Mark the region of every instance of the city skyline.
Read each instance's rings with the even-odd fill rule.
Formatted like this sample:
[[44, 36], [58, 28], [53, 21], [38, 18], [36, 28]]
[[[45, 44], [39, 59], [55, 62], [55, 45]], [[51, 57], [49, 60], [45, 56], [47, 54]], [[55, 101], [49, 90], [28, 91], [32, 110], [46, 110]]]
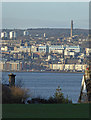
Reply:
[[82, 3], [76, 2], [75, 4], [74, 2], [68, 3], [70, 2], [64, 3], [63, 2], [57, 3], [59, 2], [55, 3], [50, 2], [45, 3], [39, 2], [34, 3], [32, 2], [13, 2], [5, 3], [6, 2], [2, 3], [2, 28], [11, 29], [20, 29], [37, 28], [70, 28], [70, 21], [73, 20], [74, 22], [74, 30], [75, 28], [84, 29], [88, 29], [89, 27], [89, 3], [84, 2]]

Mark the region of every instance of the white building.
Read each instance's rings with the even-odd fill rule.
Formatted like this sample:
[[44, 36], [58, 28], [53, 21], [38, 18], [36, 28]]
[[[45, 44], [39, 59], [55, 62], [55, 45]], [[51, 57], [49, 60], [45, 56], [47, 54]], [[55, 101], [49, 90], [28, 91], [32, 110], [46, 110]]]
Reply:
[[75, 52], [73, 51], [68, 51], [66, 48], [64, 51], [64, 55], [68, 56], [67, 55], [75, 57], [73, 56], [75, 56]]
[[48, 55], [48, 61], [52, 59], [51, 55]]
[[64, 64], [54, 64], [50, 65], [50, 68], [54, 70], [64, 70]]
[[65, 66], [64, 70], [74, 70], [75, 66], [75, 64], [65, 64]]
[[32, 45], [31, 48], [31, 52], [34, 52], [32, 53], [37, 52], [38, 52], [37, 47], [34, 45]]
[[44, 37], [45, 39], [46, 35], [44, 32]]
[[15, 31], [12, 31], [8, 34], [10, 35], [10, 39], [16, 39], [17, 35]]
[[66, 71], [70, 70], [68, 71], [74, 71], [74, 70], [78, 71], [82, 71], [86, 69], [87, 68], [87, 64], [49, 64], [49, 68], [55, 70], [65, 70], [63, 71], [68, 70]]
[[49, 46], [49, 54], [50, 52], [57, 53], [63, 53], [64, 47], [59, 45], [53, 45]]
[[76, 64], [75, 66], [75, 70], [78, 71], [82, 71], [83, 69], [83, 64]]
[[8, 51], [8, 47], [6, 46], [3, 47], [2, 45], [1, 50], [2, 51]]
[[43, 53], [41, 52], [45, 53], [49, 53], [49, 46], [47, 45], [43, 45], [45, 46], [38, 46], [38, 52]]
[[91, 48], [85, 48], [86, 54], [88, 57], [89, 53], [91, 53]]
[[80, 46], [79, 45], [77, 46], [68, 46], [67, 45], [66, 50], [71, 51], [73, 51], [77, 53], [80, 52]]
[[23, 34], [25, 35], [23, 36], [28, 36], [29, 34], [29, 33], [26, 29]]
[[1, 32], [1, 39], [5, 39], [8, 38], [8, 33], [6, 32]]
[[30, 54], [31, 50], [31, 47], [29, 46], [27, 47], [23, 46], [18, 47], [20, 48], [15, 47], [13, 52], [13, 50], [12, 49], [11, 53], [16, 53], [23, 52], [27, 53], [28, 51]]
[[22, 52], [30, 52], [31, 51], [31, 47], [20, 46], [20, 48], [17, 48], [17, 51]]

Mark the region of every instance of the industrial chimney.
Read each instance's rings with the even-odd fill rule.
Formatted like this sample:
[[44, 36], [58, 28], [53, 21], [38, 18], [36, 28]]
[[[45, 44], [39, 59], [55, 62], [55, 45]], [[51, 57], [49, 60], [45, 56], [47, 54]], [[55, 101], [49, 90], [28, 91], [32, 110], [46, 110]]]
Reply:
[[71, 20], [71, 38], [73, 35], [73, 20]]

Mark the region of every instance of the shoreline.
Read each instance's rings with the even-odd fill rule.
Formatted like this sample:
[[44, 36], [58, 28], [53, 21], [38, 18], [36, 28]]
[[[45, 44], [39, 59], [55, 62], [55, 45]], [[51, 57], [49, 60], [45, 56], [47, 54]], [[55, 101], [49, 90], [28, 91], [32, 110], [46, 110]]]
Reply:
[[1, 72], [9, 72], [14, 73], [12, 72], [18, 73], [16, 72], [21, 73], [85, 73], [83, 72], [71, 72], [67, 71], [69, 72], [63, 71], [0, 71]]

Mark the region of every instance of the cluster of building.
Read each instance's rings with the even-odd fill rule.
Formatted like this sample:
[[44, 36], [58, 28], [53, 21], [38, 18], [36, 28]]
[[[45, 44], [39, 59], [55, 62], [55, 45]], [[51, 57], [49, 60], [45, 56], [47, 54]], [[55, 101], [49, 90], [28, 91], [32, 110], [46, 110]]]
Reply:
[[[14, 29], [14, 31], [7, 32], [5, 31], [1, 32], [0, 37], [2, 40], [10, 40], [8, 39], [12, 40], [16, 40], [17, 38], [17, 33]], [[24, 30], [23, 33], [24, 36], [28, 36], [29, 34], [30, 33], [26, 30]]]
[[[0, 64], [0, 72], [1, 70], [6, 71], [33, 71], [36, 69], [32, 68], [32, 66], [31, 62], [26, 62], [14, 61], [16, 62], [12, 61], [8, 61], [4, 62], [6, 61], [1, 61]], [[68, 71], [75, 72], [75, 71], [79, 72], [80, 70], [80, 72], [85, 70], [87, 68], [87, 64], [63, 64], [59, 63], [55, 64], [46, 64], [48, 65], [43, 64], [43, 66], [46, 68], [43, 70], [43, 67], [41, 71], [44, 70], [43, 71], [49, 70], [52, 71]]]
[[86, 63], [83, 63], [85, 57], [88, 56], [89, 56], [90, 50], [91, 52], [90, 48], [85, 48], [85, 53], [81, 53], [81, 50], [80, 46], [71, 46], [51, 45], [52, 46], [44, 45], [34, 46], [36, 45], [28, 46], [28, 45], [26, 42], [24, 46], [23, 45], [18, 47], [17, 46], [13, 47], [13, 49], [7, 46], [1, 47], [2, 55], [4, 59], [0, 62], [0, 69], [6, 71], [4, 70], [11, 71], [15, 71], [34, 70], [33, 66], [32, 68], [33, 62], [36, 62], [36, 64], [39, 60], [39, 68], [42, 64], [42, 69], [45, 70], [50, 70], [69, 71], [84, 71], [86, 69], [87, 65]]
[[1, 39], [3, 40], [14, 39], [12, 40], [16, 39], [17, 35], [15, 31], [11, 31], [8, 33], [4, 31], [5, 32], [1, 32]]
[[70, 71], [74, 72], [77, 71], [77, 72], [81, 71], [85, 71], [86, 67], [87, 69], [87, 64], [50, 64], [50, 69], [53, 70], [66, 71]]
[[[14, 29], [13, 31], [7, 30], [10, 32], [5, 31], [1, 32], [1, 38], [2, 40], [0, 42], [0, 57], [2, 57], [2, 59], [0, 59], [0, 70], [5, 71], [47, 71], [83, 71], [86, 69], [87, 65], [87, 58], [89, 58], [89, 54], [91, 53], [91, 49], [88, 47], [84, 47], [82, 46], [82, 42], [88, 43], [88, 36], [85, 36], [81, 34], [80, 36], [76, 35], [73, 36], [73, 21], [71, 21], [71, 28], [70, 37], [66, 37], [62, 34], [60, 37], [59, 32], [56, 34], [56, 30], [53, 31], [55, 31], [56, 37], [54, 36], [50, 36], [51, 33], [51, 35], [53, 34], [50, 29], [48, 29], [50, 32], [50, 34], [49, 34], [45, 32], [42, 33], [42, 30], [39, 29], [36, 33], [32, 29], [31, 32], [36, 34], [31, 36], [28, 30], [22, 30], [22, 34], [23, 33], [21, 36], [19, 29], [17, 33]], [[41, 35], [38, 34], [39, 30]], [[19, 35], [20, 33], [20, 37]]]

